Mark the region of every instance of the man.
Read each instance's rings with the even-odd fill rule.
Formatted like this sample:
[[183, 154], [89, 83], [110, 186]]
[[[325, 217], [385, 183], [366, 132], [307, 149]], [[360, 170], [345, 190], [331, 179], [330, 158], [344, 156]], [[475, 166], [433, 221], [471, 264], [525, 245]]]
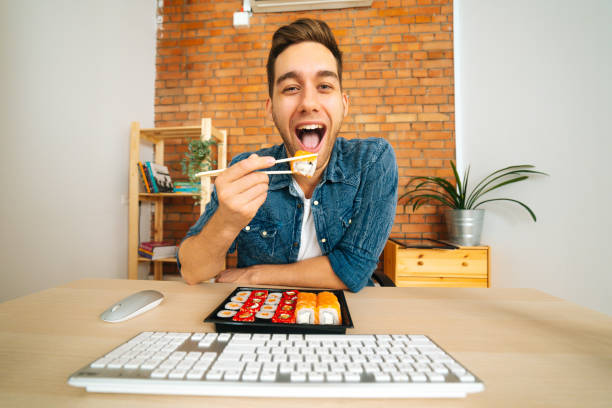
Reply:
[[[217, 177], [211, 199], [203, 215], [189, 231], [179, 250], [179, 258], [182, 276], [187, 283], [194, 284], [216, 277], [216, 281], [298, 287], [319, 287], [357, 291], [372, 282], [371, 278], [393, 223], [397, 198], [397, 167], [393, 150], [384, 139], [349, 140], [337, 138], [343, 119], [348, 113], [349, 101], [341, 86], [342, 55], [326, 22], [302, 19], [276, 30], [267, 63], [269, 93], [266, 108], [282, 138], [283, 144], [261, 150], [254, 154], [239, 154], [227, 170]], [[297, 174], [267, 175], [260, 170], [287, 170], [287, 163], [275, 164], [275, 160], [293, 156], [299, 150], [318, 153], [315, 173], [311, 178]], [[222, 270], [226, 254], [238, 247], [238, 268]]]

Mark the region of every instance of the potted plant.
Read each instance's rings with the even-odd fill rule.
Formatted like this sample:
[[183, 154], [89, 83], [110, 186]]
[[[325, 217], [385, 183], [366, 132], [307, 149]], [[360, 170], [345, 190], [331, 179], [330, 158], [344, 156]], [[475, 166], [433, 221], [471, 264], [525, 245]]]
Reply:
[[[215, 162], [211, 158], [212, 153], [211, 146], [217, 143], [212, 139], [204, 141], [199, 139], [193, 139], [188, 144], [187, 149], [188, 149], [181, 161], [182, 173], [187, 176], [190, 182], [195, 186], [200, 187], [200, 179], [194, 175], [197, 173], [210, 170]], [[193, 194], [197, 204], [201, 198], [199, 194]]]
[[450, 161], [456, 185], [441, 177], [421, 176], [412, 178], [406, 186], [409, 190], [399, 198], [408, 197], [406, 204], [412, 206], [414, 211], [427, 202], [435, 202], [449, 208], [445, 211], [445, 217], [449, 234], [449, 241], [462, 246], [479, 246], [485, 210], [477, 208], [483, 204], [496, 201], [507, 201], [515, 203], [523, 207], [530, 215], [533, 220], [537, 220], [535, 213], [525, 204], [517, 200], [509, 198], [496, 198], [484, 199], [485, 195], [506, 185], [526, 180], [532, 175], [538, 174], [543, 175], [548, 174], [533, 169], [534, 165], [519, 165], [511, 166], [492, 172], [477, 183], [473, 188], [469, 190], [469, 165], [461, 180], [453, 161]]

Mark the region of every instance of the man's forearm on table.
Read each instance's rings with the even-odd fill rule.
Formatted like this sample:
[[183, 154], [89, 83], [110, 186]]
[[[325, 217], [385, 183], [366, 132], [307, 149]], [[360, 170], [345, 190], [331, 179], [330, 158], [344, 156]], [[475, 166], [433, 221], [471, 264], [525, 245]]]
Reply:
[[327, 256], [320, 256], [291, 264], [273, 265], [258, 265], [250, 267], [252, 271], [254, 280], [257, 284], [299, 287], [318, 287], [334, 289], [347, 289], [346, 285], [338, 277], [334, 272]]
[[237, 234], [227, 228], [223, 228], [221, 220], [215, 214], [203, 228], [199, 234], [187, 238], [181, 245], [179, 251], [179, 257], [181, 264], [181, 273], [185, 281], [190, 284], [196, 284], [214, 277], [225, 268], [225, 262], [226, 254]]

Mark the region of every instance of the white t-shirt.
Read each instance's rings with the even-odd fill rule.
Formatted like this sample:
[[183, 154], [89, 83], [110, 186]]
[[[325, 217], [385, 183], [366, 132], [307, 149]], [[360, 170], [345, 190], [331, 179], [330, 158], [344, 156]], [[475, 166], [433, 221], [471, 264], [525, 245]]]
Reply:
[[298, 261], [323, 255], [318, 242], [314, 222], [314, 218], [311, 211], [311, 199], [306, 199], [302, 190], [298, 183], [292, 177], [293, 184], [298, 194], [302, 200], [304, 209], [302, 224], [298, 257]]

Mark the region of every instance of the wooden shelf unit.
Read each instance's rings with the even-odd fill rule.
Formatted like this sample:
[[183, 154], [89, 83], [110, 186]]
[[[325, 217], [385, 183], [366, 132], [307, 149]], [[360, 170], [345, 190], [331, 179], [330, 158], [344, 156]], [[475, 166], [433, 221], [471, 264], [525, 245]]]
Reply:
[[[128, 234], [128, 279], [138, 279], [138, 262], [153, 262], [154, 279], [161, 280], [163, 276], [163, 262], [174, 262], [173, 258], [169, 258], [152, 261], [138, 256], [140, 224], [139, 215], [139, 201], [154, 201], [155, 211], [153, 222], [152, 241], [163, 241], [163, 222], [164, 200], [173, 197], [192, 197], [193, 193], [149, 193], [139, 192], [140, 176], [138, 166], [140, 145], [144, 142], [153, 144], [154, 154], [153, 162], [164, 164], [164, 153], [165, 139], [185, 139], [186, 144], [190, 139], [199, 138], [205, 141], [213, 138], [218, 142], [217, 168], [225, 168], [227, 164], [227, 131], [213, 128], [211, 118], [203, 118], [199, 126], [166, 127], [143, 129], [138, 122], [132, 122], [130, 134], [129, 185], [128, 210], [129, 227]], [[210, 199], [211, 190], [211, 176], [201, 176], [201, 213]]]
[[426, 287], [490, 287], [490, 271], [489, 246], [463, 247], [456, 249], [435, 249], [405, 248], [392, 241], [387, 241], [384, 251], [384, 273], [399, 287], [417, 286]]

